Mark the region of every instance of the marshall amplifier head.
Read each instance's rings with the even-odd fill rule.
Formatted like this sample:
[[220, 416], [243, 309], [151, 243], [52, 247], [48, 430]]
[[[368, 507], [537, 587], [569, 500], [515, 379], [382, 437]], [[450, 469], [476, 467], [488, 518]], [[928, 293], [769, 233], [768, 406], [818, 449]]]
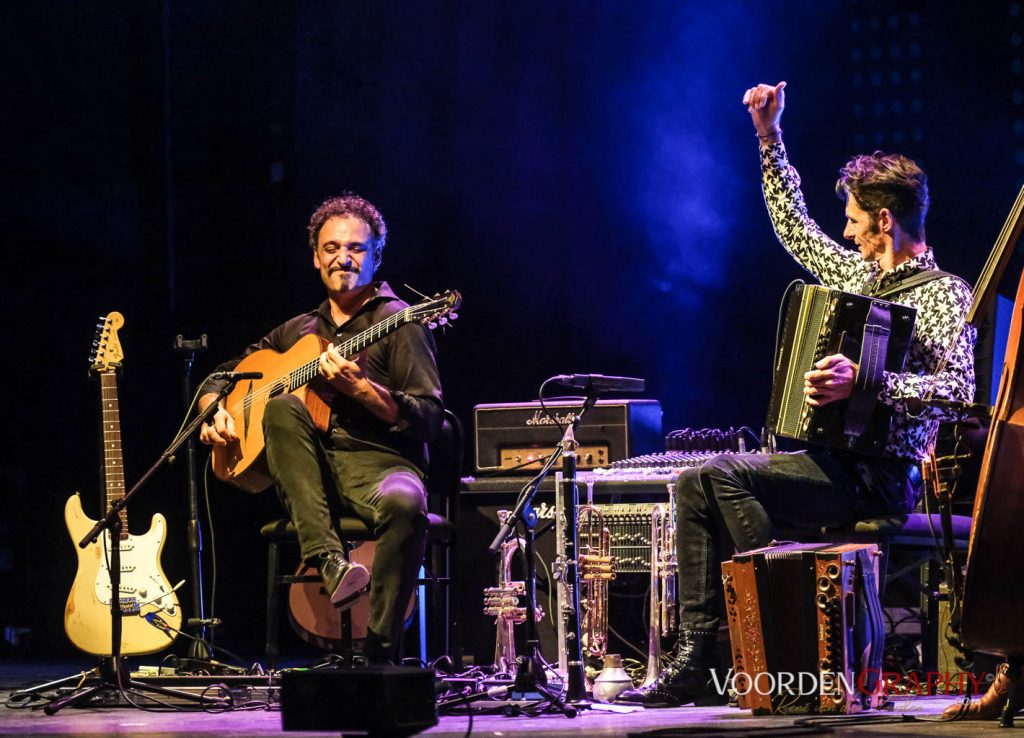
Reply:
[[[566, 426], [583, 402], [562, 400], [544, 401], [552, 419], [537, 402], [481, 404], [474, 407], [475, 459], [476, 472], [517, 471], [539, 469], [563, 436], [558, 425]], [[576, 432], [578, 467], [584, 469], [603, 467], [614, 461], [634, 456], [663, 450], [662, 411], [657, 400], [600, 400], [584, 416]]]

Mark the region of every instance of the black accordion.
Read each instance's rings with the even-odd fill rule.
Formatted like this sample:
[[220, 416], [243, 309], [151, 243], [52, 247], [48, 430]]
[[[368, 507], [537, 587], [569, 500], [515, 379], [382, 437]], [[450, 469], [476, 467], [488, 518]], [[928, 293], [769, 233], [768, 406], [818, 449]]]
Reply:
[[874, 544], [795, 544], [787, 543], [738, 554], [722, 564], [725, 601], [733, 660], [733, 679], [740, 707], [756, 714], [846, 714], [877, 708], [884, 700], [884, 685], [880, 683], [884, 636], [884, 624], [877, 581], [878, 551]]
[[[914, 330], [917, 309], [905, 305], [816, 285], [796, 284], [787, 301], [780, 345], [777, 349], [767, 427], [775, 435], [878, 457], [884, 452], [892, 418], [891, 409], [876, 401], [883, 371], [898, 372], [902, 370]], [[822, 357], [842, 353], [859, 365], [855, 389], [850, 398], [818, 407], [807, 405], [804, 393], [804, 376]]]

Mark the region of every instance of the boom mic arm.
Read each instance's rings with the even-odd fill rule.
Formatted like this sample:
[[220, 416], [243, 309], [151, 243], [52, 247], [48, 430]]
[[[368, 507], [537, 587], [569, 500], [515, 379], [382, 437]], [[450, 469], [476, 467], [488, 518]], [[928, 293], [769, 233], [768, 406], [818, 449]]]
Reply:
[[548, 379], [547, 382], [565, 387], [575, 388], [598, 394], [617, 392], [643, 392], [645, 388], [645, 380], [641, 378], [609, 376], [598, 374], [574, 374], [570, 375], [557, 375]]

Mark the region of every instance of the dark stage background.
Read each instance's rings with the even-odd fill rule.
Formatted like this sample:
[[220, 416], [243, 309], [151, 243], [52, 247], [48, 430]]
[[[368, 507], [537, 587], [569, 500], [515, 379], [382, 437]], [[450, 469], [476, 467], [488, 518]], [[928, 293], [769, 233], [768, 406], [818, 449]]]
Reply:
[[[5, 377], [0, 544], [0, 626], [31, 630], [20, 651], [39, 658], [69, 654], [61, 616], [76, 564], [61, 516], [66, 497], [78, 489], [95, 516], [99, 498], [98, 383], [85, 371], [97, 317], [116, 309], [125, 315], [121, 409], [128, 482], [134, 482], [162, 450], [181, 422], [183, 360], [170, 349], [175, 336], [209, 335], [210, 351], [197, 362], [197, 378], [278, 323], [323, 299], [303, 231], [309, 212], [323, 197], [351, 188], [379, 204], [391, 228], [381, 276], [427, 293], [455, 287], [465, 295], [460, 321], [438, 340], [447, 402], [467, 423], [475, 403], [531, 399], [545, 376], [587, 371], [642, 376], [665, 410], [665, 428], [760, 425], [765, 408], [778, 300], [787, 282], [803, 274], [775, 242], [760, 196], [756, 139], [740, 96], [753, 83], [787, 80], [786, 140], [813, 213], [828, 233], [842, 234], [842, 205], [831, 192], [837, 169], [850, 155], [879, 148], [907, 152], [929, 171], [933, 192], [927, 235], [942, 267], [975, 281], [1015, 195], [1024, 169], [1023, 19], [1019, 1], [962, 5], [920, 2], [586, 2], [412, 3], [326, 2], [222, 3], [142, 0], [134, 3], [5, 3], [0, 21], [5, 111], [1, 121]], [[216, 614], [226, 620], [219, 641], [251, 657], [261, 650], [265, 553], [257, 527], [279, 511], [274, 495], [249, 496], [212, 481], [210, 491], [218, 557]], [[187, 577], [183, 464], [161, 471], [129, 511], [133, 530], [143, 531], [155, 510], [168, 516], [171, 534], [162, 561], [172, 583]], [[0, 653], [15, 653], [8, 629]]]

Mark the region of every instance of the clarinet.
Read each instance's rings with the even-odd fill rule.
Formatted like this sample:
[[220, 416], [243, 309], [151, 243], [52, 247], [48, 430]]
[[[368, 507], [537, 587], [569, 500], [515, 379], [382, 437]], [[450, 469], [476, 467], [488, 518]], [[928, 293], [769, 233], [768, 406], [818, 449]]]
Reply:
[[568, 600], [565, 611], [566, 620], [565, 637], [567, 680], [566, 701], [571, 703], [586, 699], [586, 684], [582, 654], [578, 557], [579, 553], [577, 521], [578, 489], [576, 485], [576, 470], [577, 464], [576, 443], [571, 426], [566, 432], [563, 453], [563, 470], [560, 493], [563, 499], [564, 523], [565, 564], [563, 572]]

